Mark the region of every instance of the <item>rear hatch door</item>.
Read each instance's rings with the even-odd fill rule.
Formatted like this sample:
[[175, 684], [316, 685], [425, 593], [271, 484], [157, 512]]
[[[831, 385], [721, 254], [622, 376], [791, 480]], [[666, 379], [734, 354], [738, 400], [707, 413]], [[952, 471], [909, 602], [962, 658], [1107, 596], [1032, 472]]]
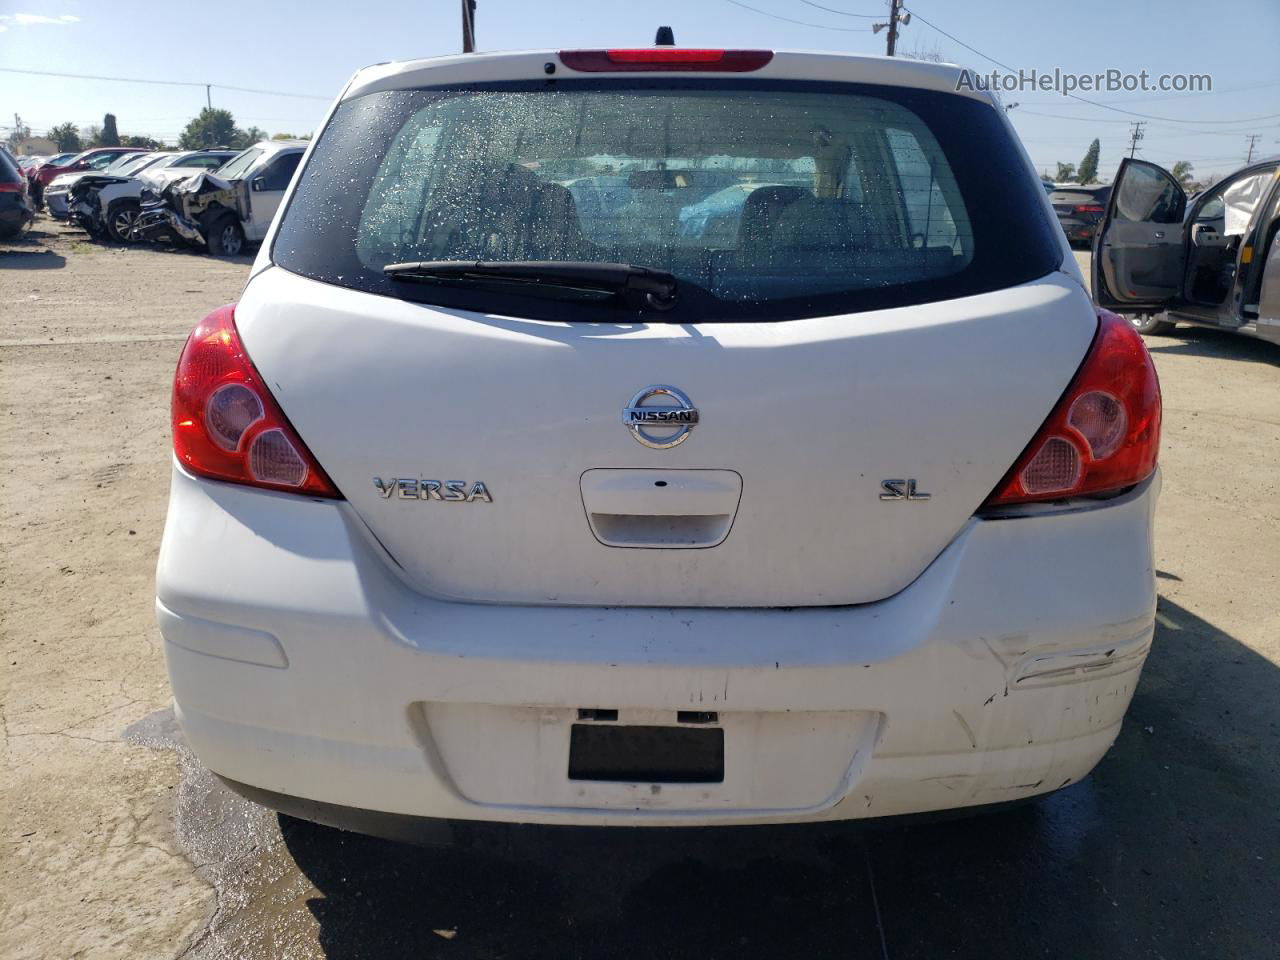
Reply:
[[[913, 309], [765, 324], [561, 324], [450, 311], [343, 290], [273, 269], [254, 279], [236, 315], [246, 346], [301, 436], [412, 585], [437, 597], [496, 602], [643, 605], [778, 606], [861, 603], [889, 596], [911, 583], [965, 525], [1059, 400], [1095, 332], [1092, 311], [1081, 288], [1061, 274], [1019, 288]], [[678, 445], [662, 449], [639, 443], [622, 418], [638, 392], [655, 385], [675, 386], [697, 407], [698, 421]], [[675, 533], [706, 537], [703, 549], [676, 542], [627, 545], [628, 536], [650, 537], [670, 515], [685, 518]], [[695, 519], [729, 515], [730, 529]], [[671, 436], [672, 427], [653, 427], [650, 436]]]

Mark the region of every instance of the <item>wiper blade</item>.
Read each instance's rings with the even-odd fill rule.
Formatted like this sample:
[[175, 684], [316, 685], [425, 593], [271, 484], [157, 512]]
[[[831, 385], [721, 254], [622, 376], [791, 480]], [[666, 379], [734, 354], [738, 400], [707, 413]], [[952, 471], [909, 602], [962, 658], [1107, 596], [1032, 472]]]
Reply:
[[634, 306], [665, 311], [675, 305], [677, 279], [669, 272], [629, 264], [585, 261], [426, 261], [390, 264], [383, 268], [384, 274], [394, 281], [500, 286], [511, 292], [543, 293], [553, 295], [560, 290], [573, 297], [583, 293], [601, 295], [617, 294]]

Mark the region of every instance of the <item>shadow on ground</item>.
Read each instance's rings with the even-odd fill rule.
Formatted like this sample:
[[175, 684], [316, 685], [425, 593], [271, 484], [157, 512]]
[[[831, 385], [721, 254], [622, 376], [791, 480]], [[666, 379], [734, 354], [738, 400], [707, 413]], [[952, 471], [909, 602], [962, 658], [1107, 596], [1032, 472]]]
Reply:
[[[31, 227], [12, 238], [0, 240], [0, 269], [49, 269], [64, 267], [68, 258], [51, 247], [55, 245], [72, 256], [100, 251], [141, 250], [174, 255], [211, 256], [205, 249], [172, 242], [124, 244], [93, 236], [71, 224], [41, 215]], [[255, 261], [255, 251], [246, 254], [215, 258], [226, 262], [248, 266]]]
[[1200, 356], [1261, 363], [1280, 366], [1280, 345], [1252, 337], [1213, 328], [1182, 325], [1169, 333], [1145, 338], [1148, 349], [1153, 354]]
[[[1280, 676], [1275, 665], [1185, 609], [1161, 600], [1157, 641], [1118, 743], [1089, 779], [1037, 802], [987, 815], [950, 821], [708, 830], [596, 830], [458, 825], [451, 848], [417, 848], [345, 833], [284, 817], [275, 818], [235, 798], [191, 762], [177, 821], [190, 855], [219, 891], [216, 916], [191, 955], [204, 957], [455, 958], [922, 958], [1239, 958], [1280, 956]], [[219, 845], [238, 850], [209, 871]]]
[[37, 226], [33, 226], [13, 237], [0, 241], [0, 269], [57, 269], [65, 266], [66, 258], [50, 249], [47, 244], [58, 235]]

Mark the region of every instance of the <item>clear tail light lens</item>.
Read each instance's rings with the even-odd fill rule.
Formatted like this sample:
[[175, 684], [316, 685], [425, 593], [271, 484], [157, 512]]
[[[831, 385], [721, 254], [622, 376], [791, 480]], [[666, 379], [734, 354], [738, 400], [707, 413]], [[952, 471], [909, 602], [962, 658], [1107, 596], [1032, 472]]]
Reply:
[[1156, 469], [1161, 421], [1161, 400], [1157, 373], [1139, 334], [1123, 317], [1099, 308], [1097, 333], [1082, 366], [1049, 418], [984, 505], [988, 506], [1104, 494], [1140, 483]]
[[195, 474], [229, 482], [332, 498], [341, 496], [289, 423], [246, 353], [234, 324], [234, 304], [217, 309], [195, 327], [184, 346], [175, 376], [171, 410], [175, 454], [186, 469]]

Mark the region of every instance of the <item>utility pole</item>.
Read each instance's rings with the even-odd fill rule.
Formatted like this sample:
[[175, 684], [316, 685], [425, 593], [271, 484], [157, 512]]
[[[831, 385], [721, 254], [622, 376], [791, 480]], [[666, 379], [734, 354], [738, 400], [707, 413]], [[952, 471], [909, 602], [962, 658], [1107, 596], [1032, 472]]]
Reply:
[[1143, 129], [1147, 121], [1134, 121], [1131, 126], [1131, 144], [1129, 157], [1133, 159], [1136, 149], [1136, 144], [1144, 138]]
[[476, 0], [461, 0], [462, 6], [462, 44], [464, 53], [473, 53], [475, 49], [475, 28], [474, 24], [475, 18]]
[[886, 56], [895, 57], [899, 25], [905, 26], [910, 23], [911, 16], [909, 12], [901, 12], [901, 0], [890, 0], [890, 15], [887, 23], [877, 23], [872, 25], [872, 34], [877, 34], [883, 29], [888, 29], [886, 45]]
[[898, 32], [898, 18], [900, 6], [900, 0], [890, 0], [890, 13], [887, 40], [887, 56], [891, 57], [895, 55]]
[[1247, 137], [1249, 143], [1248, 152], [1246, 160], [1246, 164], [1251, 163], [1256, 144], [1260, 138], [1260, 135], [1252, 134]]
[[206, 90], [207, 108], [212, 109], [211, 104], [211, 84], [206, 84]]

